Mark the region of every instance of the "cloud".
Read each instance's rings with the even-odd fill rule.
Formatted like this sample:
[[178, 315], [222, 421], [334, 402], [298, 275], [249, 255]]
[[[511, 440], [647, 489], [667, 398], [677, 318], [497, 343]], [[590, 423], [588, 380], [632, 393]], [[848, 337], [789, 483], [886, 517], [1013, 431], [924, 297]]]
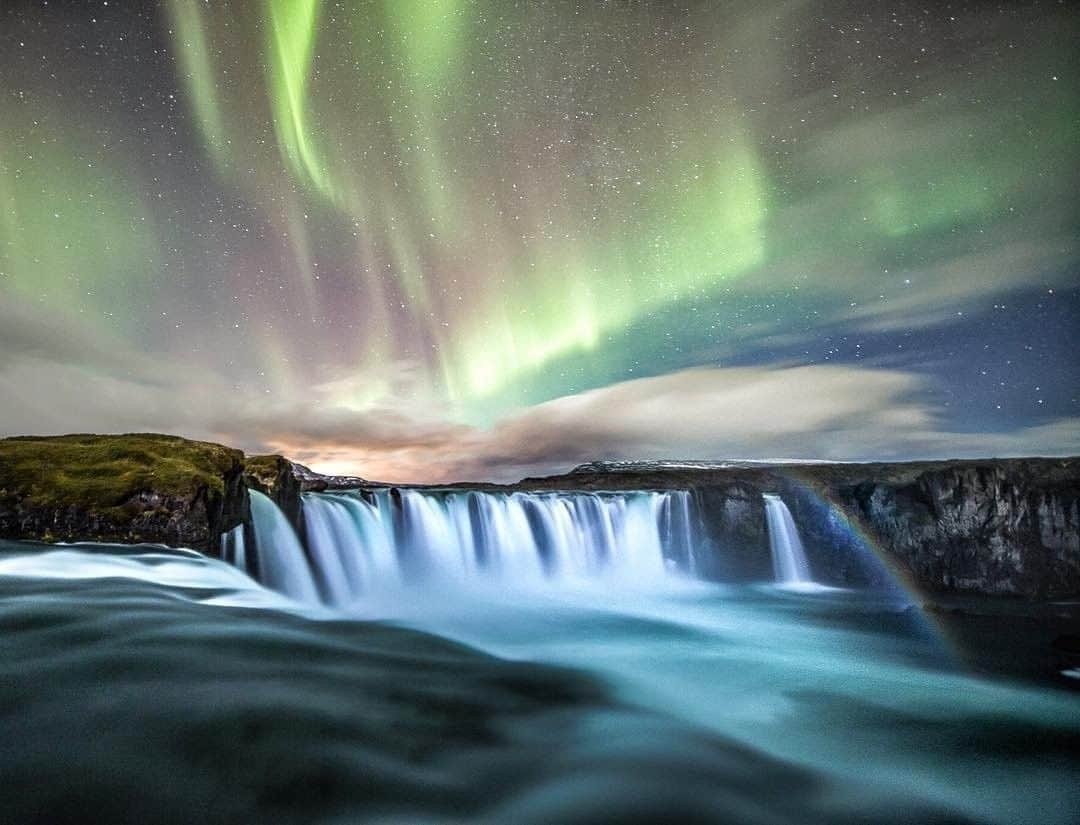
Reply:
[[449, 424], [428, 424], [414, 431], [400, 416], [372, 413], [317, 422], [269, 436], [273, 448], [328, 472], [349, 473], [387, 481], [516, 480], [524, 476], [559, 472], [589, 460], [762, 458], [772, 457], [856, 460], [963, 456], [1080, 453], [1080, 419], [1065, 419], [1038, 427], [997, 434], [953, 433], [943, 429], [936, 411], [918, 399], [925, 379], [906, 372], [839, 366], [805, 366], [788, 368], [691, 369], [656, 377], [623, 382], [527, 408], [485, 430]]
[[557, 473], [591, 460], [763, 458], [816, 458], [844, 460], [1080, 453], [1080, 419], [1068, 418], [1002, 433], [957, 433], [944, 424], [945, 416], [928, 401], [929, 379], [914, 373], [856, 364], [689, 369], [618, 383], [520, 409], [485, 429], [459, 423], [421, 391], [425, 382], [407, 364], [386, 366], [387, 381], [395, 387], [375, 404], [341, 404], [364, 394], [364, 382], [342, 379], [315, 386], [294, 395], [252, 395], [215, 373], [136, 352], [74, 326], [23, 321], [3, 328], [4, 357], [0, 361], [0, 434], [161, 431], [231, 444], [251, 453], [275, 450], [324, 472], [355, 474], [378, 480], [440, 483], [463, 480], [515, 481], [525, 476]]

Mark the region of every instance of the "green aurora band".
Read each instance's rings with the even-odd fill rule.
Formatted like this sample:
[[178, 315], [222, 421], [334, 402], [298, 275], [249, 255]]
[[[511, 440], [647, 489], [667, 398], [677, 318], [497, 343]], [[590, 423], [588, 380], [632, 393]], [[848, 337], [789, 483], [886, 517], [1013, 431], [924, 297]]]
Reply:
[[[163, 262], [188, 275], [204, 265], [221, 276], [213, 290], [227, 301], [252, 272], [275, 283], [268, 323], [240, 359], [282, 386], [301, 383], [290, 324], [299, 318], [333, 317], [322, 351], [337, 351], [339, 369], [371, 380], [341, 391], [336, 403], [362, 410], [388, 390], [378, 366], [399, 360], [416, 365], [424, 385], [462, 420], [483, 424], [518, 406], [649, 372], [649, 352], [668, 344], [690, 364], [716, 362], [758, 332], [744, 310], [768, 302], [780, 324], [831, 322], [877, 301], [902, 301], [913, 272], [938, 280], [942, 304], [1010, 286], [1005, 275], [950, 271], [949, 261], [993, 258], [997, 244], [1029, 234], [1073, 247], [1069, 163], [1079, 148], [1076, 88], [1048, 79], [1074, 27], [1071, 17], [1044, 18], [1042, 48], [1001, 53], [967, 44], [935, 12], [923, 39], [937, 55], [922, 68], [918, 50], [829, 36], [859, 57], [853, 62], [795, 50], [814, 20], [796, 4], [755, 13], [747, 5], [722, 16], [704, 4], [680, 12], [656, 3], [487, 3], [464, 0], [385, 0], [340, 4], [311, 0], [270, 0], [244, 5], [169, 0], [165, 17], [180, 94], [218, 187], [267, 229], [265, 247], [283, 246], [276, 273], [223, 221], [209, 228], [231, 252], [223, 263], [210, 260], [215, 245], [193, 241], [174, 225], [154, 226], [155, 207], [136, 194], [155, 187], [103, 155], [85, 163], [88, 127], [54, 113], [48, 140], [31, 161], [24, 157], [40, 137], [17, 106], [3, 103], [1, 267], [12, 289], [28, 297], [91, 288], [105, 306], [146, 289]], [[57, 202], [74, 205], [62, 215], [69, 244], [49, 244]], [[989, 34], [1003, 42], [1010, 19]], [[986, 99], [1010, 108], [988, 114]]]

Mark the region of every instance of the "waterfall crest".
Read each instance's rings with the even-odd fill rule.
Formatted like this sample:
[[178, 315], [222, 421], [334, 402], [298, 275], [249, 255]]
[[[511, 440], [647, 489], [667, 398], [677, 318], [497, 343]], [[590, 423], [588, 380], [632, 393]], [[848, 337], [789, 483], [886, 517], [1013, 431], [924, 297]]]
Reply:
[[791, 585], [812, 583], [809, 564], [796, 526], [790, 511], [778, 494], [764, 494], [769, 538], [775, 580], [779, 583]]
[[418, 584], [438, 586], [494, 581], [523, 586], [550, 586], [557, 583], [599, 579], [641, 587], [655, 586], [659, 579], [677, 571], [692, 575], [696, 569], [693, 513], [690, 494], [686, 491], [605, 493], [567, 492], [539, 493], [382, 489], [375, 491], [344, 491], [304, 494], [302, 500], [308, 552], [304, 552], [287, 521], [269, 498], [252, 491], [258, 549], [258, 577], [266, 584], [296, 598], [338, 605], [348, 604], [369, 593]]

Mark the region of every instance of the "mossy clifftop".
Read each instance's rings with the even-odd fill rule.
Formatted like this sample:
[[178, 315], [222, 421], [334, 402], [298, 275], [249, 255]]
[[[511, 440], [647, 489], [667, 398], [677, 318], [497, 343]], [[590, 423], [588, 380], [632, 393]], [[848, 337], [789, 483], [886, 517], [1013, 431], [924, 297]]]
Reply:
[[47, 437], [19, 437], [0, 439], [0, 536], [54, 540], [152, 541], [213, 550], [217, 534], [246, 518], [247, 502], [243, 486], [244, 453], [218, 444], [159, 434], [78, 435]]

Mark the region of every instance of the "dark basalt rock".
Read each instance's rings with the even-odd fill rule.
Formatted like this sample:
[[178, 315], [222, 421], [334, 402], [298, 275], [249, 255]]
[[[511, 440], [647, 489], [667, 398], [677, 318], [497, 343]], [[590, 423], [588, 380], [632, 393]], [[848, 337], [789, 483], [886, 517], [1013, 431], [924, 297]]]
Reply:
[[698, 556], [698, 573], [707, 578], [726, 581], [755, 580], [767, 579], [772, 573], [764, 503], [761, 492], [752, 485], [740, 481], [722, 486], [705, 486], [693, 488], [694, 505], [701, 521], [700, 527], [704, 538], [704, 546]]

